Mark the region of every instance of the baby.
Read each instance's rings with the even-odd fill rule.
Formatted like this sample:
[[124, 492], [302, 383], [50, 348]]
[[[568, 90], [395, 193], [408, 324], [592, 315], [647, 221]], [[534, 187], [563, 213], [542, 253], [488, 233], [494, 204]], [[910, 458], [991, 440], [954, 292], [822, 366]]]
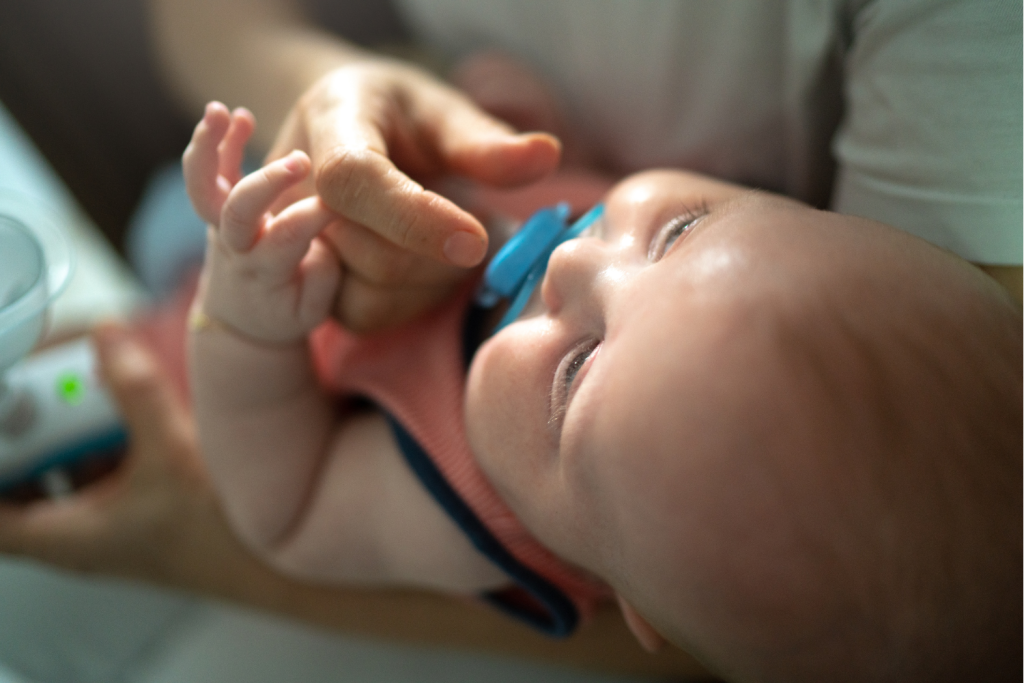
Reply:
[[196, 211], [210, 223], [208, 251], [190, 328], [191, 377], [200, 439], [209, 468], [237, 534], [266, 560], [286, 573], [312, 581], [410, 585], [485, 597], [554, 634], [567, 634], [595, 601], [614, 594], [639, 641], [652, 650], [666, 639], [696, 654], [713, 670], [736, 680], [923, 680], [977, 678], [1000, 672], [1019, 642], [1021, 459], [1021, 316], [1005, 294], [976, 269], [914, 238], [877, 223], [810, 209], [793, 201], [676, 171], [654, 171], [630, 177], [607, 192], [602, 218], [555, 250], [536, 294], [519, 319], [483, 341], [465, 369], [463, 337], [488, 323], [467, 322], [471, 283], [445, 306], [398, 330], [359, 339], [330, 321], [348, 226], [312, 196], [274, 212], [283, 196], [309, 174], [309, 159], [296, 152], [239, 180], [238, 161], [252, 123], [248, 115], [210, 106], [184, 157], [186, 179]]

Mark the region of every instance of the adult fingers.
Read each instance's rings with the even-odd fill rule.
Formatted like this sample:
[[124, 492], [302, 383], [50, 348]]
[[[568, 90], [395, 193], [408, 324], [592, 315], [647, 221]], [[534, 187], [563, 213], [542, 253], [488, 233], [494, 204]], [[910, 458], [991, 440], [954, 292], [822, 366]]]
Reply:
[[110, 481], [104, 481], [82, 493], [57, 501], [42, 500], [23, 507], [0, 505], [0, 549], [5, 553], [26, 556], [69, 569], [84, 571], [96, 571], [103, 563], [103, 555], [107, 547], [106, 539], [109, 526], [105, 506], [101, 505], [102, 497], [97, 495], [100, 489], [110, 485]]
[[[391, 156], [417, 157], [412, 166], [423, 165], [422, 155], [409, 152], [418, 148], [416, 140], [401, 142], [418, 136], [417, 123], [405, 120], [407, 106], [395, 106], [394, 87], [381, 95], [380, 87], [365, 74], [343, 72], [324, 84], [317, 107], [310, 106], [302, 118], [314, 166], [317, 192], [332, 209], [354, 222], [364, 225], [399, 247], [441, 262], [471, 268], [486, 256], [487, 236], [483, 226], [469, 214], [438, 194], [428, 191], [400, 170]], [[392, 131], [396, 149], [389, 150], [384, 130]], [[386, 71], [378, 80], [386, 80], [393, 75]], [[416, 82], [408, 88], [416, 90]]]
[[440, 156], [453, 171], [489, 185], [512, 187], [535, 181], [554, 171], [558, 166], [561, 154], [561, 142], [549, 133], [537, 132], [517, 133], [506, 124], [486, 113], [460, 94], [423, 100], [421, 117], [429, 124], [425, 129], [435, 132], [434, 144]]
[[225, 178], [232, 187], [242, 178], [242, 165], [244, 157], [245, 146], [255, 130], [255, 118], [249, 111], [243, 108], [238, 108], [231, 112], [230, 125], [218, 147], [219, 159], [219, 175]]
[[391, 288], [364, 281], [350, 272], [346, 272], [344, 286], [340, 288], [335, 306], [334, 314], [345, 327], [356, 333], [367, 333], [407, 322], [445, 301], [456, 289], [458, 282], [440, 283], [436, 285], [401, 288]]
[[309, 158], [302, 152], [296, 151], [287, 156], [269, 164], [239, 181], [231, 191], [222, 208], [219, 225], [221, 237], [228, 247], [238, 252], [244, 252], [251, 248], [259, 235], [267, 213], [283, 191], [298, 182], [308, 174], [310, 166]]
[[[264, 159], [264, 165], [286, 156], [294, 150], [303, 150], [311, 154], [309, 141], [305, 126], [297, 109], [293, 109], [289, 113], [285, 121], [282, 125], [268, 153]], [[277, 213], [293, 203], [301, 199], [317, 194], [313, 176], [311, 173], [300, 182], [284, 191], [271, 207], [271, 213]]]
[[466, 275], [465, 269], [435, 261], [400, 248], [364, 226], [347, 220], [340, 220], [333, 223], [324, 231], [323, 236], [334, 248], [348, 271], [355, 273], [364, 281], [387, 288], [429, 286], [448, 281], [461, 281]]
[[[26, 555], [71, 569], [82, 571], [124, 570], [117, 566], [116, 556], [131, 539], [123, 537], [125, 525], [133, 523], [135, 517], [125, 506], [131, 497], [131, 475], [122, 469], [68, 498], [56, 501], [42, 501], [23, 508], [0, 506], [0, 546], [4, 551]], [[131, 461], [127, 466], [132, 472], [146, 468], [145, 459], [167, 454], [174, 449], [191, 447], [189, 421], [170, 384], [151, 357], [119, 327], [107, 326], [98, 329], [94, 336], [101, 373], [127, 425], [131, 446]]]
[[[516, 134], [511, 128], [479, 110], [466, 98], [440, 86], [424, 85], [411, 89], [410, 105], [400, 114], [339, 108], [335, 117], [312, 117], [309, 124], [318, 193], [328, 205], [351, 220], [364, 225], [399, 247], [444, 263], [471, 268], [486, 256], [487, 234], [476, 219], [449, 200], [422, 187], [401, 171], [395, 163], [414, 170], [432, 162], [434, 174], [458, 173], [486, 183], [510, 186], [538, 179], [556, 168], [562, 151], [557, 138], [545, 133]], [[389, 149], [384, 140], [382, 130], [390, 130]]]
[[227, 133], [231, 123], [231, 116], [226, 107], [218, 102], [211, 102], [206, 108], [203, 118], [195, 128], [192, 138], [183, 155], [183, 172], [187, 191], [197, 214], [207, 223], [216, 224], [224, 201], [231, 188], [219, 175], [220, 163], [218, 148]]
[[316, 185], [318, 193], [330, 207], [352, 221], [365, 225], [399, 247], [439, 261], [465, 267], [476, 266], [487, 253], [487, 235], [480, 222], [445, 198], [424, 188], [400, 171], [386, 155], [371, 149], [351, 146], [342, 143], [335, 146], [317, 168]]
[[330, 248], [320, 239], [314, 239], [302, 260], [299, 268], [303, 284], [303, 295], [300, 300], [298, 313], [301, 320], [314, 324], [322, 321], [331, 310], [337, 294], [342, 272], [336, 256]]
[[563, 116], [557, 99], [545, 82], [522, 63], [499, 52], [488, 51], [472, 55], [458, 64], [449, 75], [449, 80], [477, 106], [484, 111], [508, 123], [520, 131], [544, 131], [559, 137], [563, 136]]
[[164, 457], [174, 449], [190, 447], [193, 434], [189, 417], [185, 407], [181, 405], [170, 381], [153, 356], [123, 328], [113, 325], [106, 325], [98, 327], [93, 335], [97, 351], [100, 372], [126, 424], [133, 452], [143, 459], [154, 459], [164, 465]]

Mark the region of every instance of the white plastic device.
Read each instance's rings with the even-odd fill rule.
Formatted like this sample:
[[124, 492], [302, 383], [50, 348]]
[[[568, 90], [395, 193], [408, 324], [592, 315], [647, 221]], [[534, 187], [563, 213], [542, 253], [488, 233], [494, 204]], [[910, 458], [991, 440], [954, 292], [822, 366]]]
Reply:
[[0, 495], [23, 484], [37, 480], [43, 491], [57, 496], [71, 487], [70, 467], [87, 456], [112, 450], [125, 436], [110, 398], [97, 380], [92, 349], [87, 341], [73, 342], [33, 356], [28, 356], [44, 332], [48, 307], [66, 285], [72, 271], [72, 254], [55, 217], [46, 207], [22, 195], [0, 191]]
[[42, 351], [27, 358], [7, 371], [5, 379], [9, 390], [17, 396], [18, 405], [0, 420], [0, 493], [36, 480], [43, 491], [55, 496], [68, 492], [72, 487], [68, 470], [83, 459], [101, 453], [114, 453], [125, 443], [126, 435], [116, 408], [98, 376], [94, 351], [89, 341], [82, 339]]

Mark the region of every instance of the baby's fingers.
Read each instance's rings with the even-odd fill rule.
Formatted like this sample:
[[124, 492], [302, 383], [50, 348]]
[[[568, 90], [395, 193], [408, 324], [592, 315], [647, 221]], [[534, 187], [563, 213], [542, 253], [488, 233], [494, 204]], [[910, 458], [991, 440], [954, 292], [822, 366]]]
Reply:
[[314, 238], [319, 234], [334, 220], [341, 220], [339, 216], [328, 209], [317, 196], [306, 198], [291, 205], [271, 220], [251, 254], [259, 261], [261, 271], [272, 281], [283, 282], [291, 279], [303, 258], [307, 256]]
[[230, 125], [218, 147], [219, 159], [219, 174], [225, 178], [232, 187], [242, 178], [242, 165], [245, 147], [255, 128], [255, 119], [249, 111], [243, 108], [238, 108], [231, 112]]
[[218, 148], [231, 126], [231, 116], [226, 107], [217, 101], [207, 105], [203, 119], [197, 124], [190, 142], [183, 155], [183, 172], [187, 191], [197, 214], [206, 222], [215, 224], [220, 216], [221, 208], [231, 188], [226, 179], [220, 177], [220, 157]]
[[287, 189], [304, 178], [310, 171], [310, 159], [302, 152], [296, 151], [283, 158], [269, 164], [239, 181], [231, 191], [221, 210], [219, 226], [222, 240], [230, 248], [239, 252], [248, 251], [256, 241], [264, 224], [266, 215], [277, 198]]

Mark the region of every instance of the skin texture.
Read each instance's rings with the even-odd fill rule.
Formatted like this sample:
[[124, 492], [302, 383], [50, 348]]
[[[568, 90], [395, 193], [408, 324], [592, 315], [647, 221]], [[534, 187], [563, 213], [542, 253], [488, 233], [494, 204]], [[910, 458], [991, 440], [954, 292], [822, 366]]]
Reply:
[[[1020, 491], [1005, 485], [1020, 474], [1020, 316], [1008, 297], [976, 269], [914, 238], [869, 221], [815, 211], [799, 204], [677, 172], [653, 172], [631, 177], [609, 193], [604, 223], [555, 251], [531, 316], [506, 328], [482, 347], [473, 363], [467, 392], [467, 423], [471, 442], [485, 471], [527, 526], [555, 552], [601, 575], [657, 631], [739, 680], [836, 680], [836, 667], [846, 665], [851, 679], [918, 679], [946, 655], [954, 660], [966, 650], [1005, 653], [1016, 631], [997, 598], [1020, 568]], [[931, 663], [900, 663], [900, 648], [922, 635], [918, 623], [962, 613], [981, 620], [992, 639], [983, 643], [966, 628], [941, 644], [934, 632], [915, 645]], [[676, 216], [702, 215], [709, 210], [662, 256], [661, 245]], [[929, 599], [905, 588], [905, 581], [920, 581], [949, 600], [938, 618]], [[584, 350], [565, 410], [559, 408], [566, 381], [559, 371]], [[963, 572], [984, 587], [982, 597], [957, 589]], [[938, 519], [950, 543], [923, 543]], [[948, 570], [935, 577], [927, 568], [945, 562]], [[970, 479], [986, 491], [950, 484]], [[991, 610], [979, 618], [974, 599]]]

